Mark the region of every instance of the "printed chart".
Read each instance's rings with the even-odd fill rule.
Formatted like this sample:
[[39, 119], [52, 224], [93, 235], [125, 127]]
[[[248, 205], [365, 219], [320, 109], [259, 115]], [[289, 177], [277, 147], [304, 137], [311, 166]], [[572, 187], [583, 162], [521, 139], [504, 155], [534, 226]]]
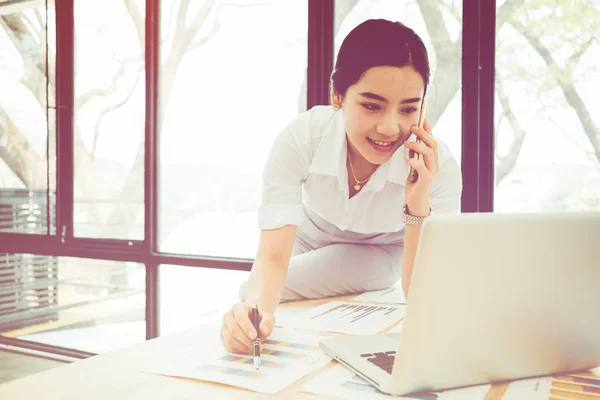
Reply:
[[352, 301], [359, 302], [368, 302], [388, 304], [406, 304], [406, 299], [400, 283], [388, 288], [381, 290], [375, 291], [365, 292], [353, 298]]
[[550, 391], [550, 399], [555, 398], [578, 399], [600, 399], [600, 376], [592, 373], [584, 373], [580, 374], [556, 376], [552, 379]]
[[352, 334], [376, 334], [390, 326], [404, 317], [406, 310], [406, 306], [400, 305], [387, 305], [364, 303], [355, 303], [332, 301], [310, 310], [292, 314], [276, 315], [276, 325], [284, 327], [319, 331], [336, 332]]
[[588, 372], [583, 372], [578, 374], [566, 374], [549, 377], [548, 376], [514, 381], [510, 383], [503, 397], [503, 400], [515, 400], [525, 398], [533, 400], [573, 399], [590, 400], [600, 400], [600, 373]]
[[270, 337], [264, 341], [261, 353], [261, 367], [257, 370], [254, 366], [252, 357], [222, 352], [217, 356], [210, 359], [203, 358], [200, 354], [183, 356], [169, 365], [156, 366], [148, 372], [164, 375], [191, 378], [217, 382], [265, 393], [276, 393], [307, 374], [327, 364], [331, 359], [320, 350], [318, 346], [319, 340], [323, 337], [309, 333], [302, 333], [276, 328]]

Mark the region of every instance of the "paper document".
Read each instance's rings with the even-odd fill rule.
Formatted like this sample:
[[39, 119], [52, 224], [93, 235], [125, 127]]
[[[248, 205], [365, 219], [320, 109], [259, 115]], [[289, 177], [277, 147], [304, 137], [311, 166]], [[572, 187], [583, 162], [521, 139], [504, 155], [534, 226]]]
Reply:
[[163, 375], [198, 379], [222, 383], [264, 393], [276, 393], [306, 375], [327, 364], [332, 359], [319, 350], [319, 340], [323, 337], [314, 334], [298, 332], [275, 328], [272, 334], [263, 343], [260, 368], [256, 370], [251, 356], [237, 355], [220, 350], [206, 356], [206, 346], [203, 352], [182, 352], [168, 362], [164, 362], [148, 368], [145, 372]]
[[466, 388], [454, 389], [436, 392], [439, 400], [484, 400], [484, 399], [491, 388], [491, 384], [484, 384], [480, 385], [472, 386]]
[[551, 383], [551, 377], [541, 377], [539, 378], [527, 379], [515, 381], [512, 381], [508, 386], [502, 398], [504, 400], [512, 400], [522, 399], [535, 400], [540, 399], [548, 400]]
[[569, 374], [540, 377], [515, 381], [510, 383], [502, 399], [505, 400], [514, 400], [526, 398], [531, 400], [555, 398], [560, 399], [600, 399], [600, 374], [591, 371], [574, 374]]
[[380, 400], [384, 399], [388, 400], [393, 398], [398, 399], [409, 399], [432, 400], [438, 399], [438, 396], [434, 394], [423, 396], [409, 397], [411, 396], [399, 397], [395, 397], [387, 395], [368, 383], [359, 376], [355, 374], [340, 364], [336, 365], [319, 374], [297, 390], [324, 396], [330, 396], [343, 399], [352, 400]]
[[284, 327], [318, 331], [336, 332], [352, 334], [376, 334], [397, 322], [405, 316], [406, 306], [400, 305], [388, 305], [332, 301], [309, 310], [291, 314], [276, 314], [276, 325]]
[[359, 376], [340, 364], [336, 365], [319, 374], [297, 390], [325, 396], [329, 396], [349, 400], [380, 400], [403, 399], [436, 400], [483, 400], [491, 386], [488, 384], [461, 389], [451, 390], [421, 395], [405, 396], [399, 397], [387, 395], [368, 383]]
[[369, 302], [389, 304], [406, 304], [406, 299], [402, 288], [399, 282], [397, 284], [389, 288], [381, 290], [375, 291], [365, 292], [353, 298], [352, 301], [363, 302]]
[[404, 321], [401, 321], [387, 332], [385, 333], [402, 333], [403, 329], [403, 325]]

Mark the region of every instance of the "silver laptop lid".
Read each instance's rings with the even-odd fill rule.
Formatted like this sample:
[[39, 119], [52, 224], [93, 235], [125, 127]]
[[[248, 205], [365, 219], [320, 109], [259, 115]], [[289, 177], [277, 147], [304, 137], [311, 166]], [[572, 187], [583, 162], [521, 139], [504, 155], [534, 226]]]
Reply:
[[591, 368], [600, 365], [600, 213], [538, 214], [506, 214], [484, 213], [453, 216], [432, 216], [423, 226], [408, 298], [408, 308], [393, 374], [392, 392], [398, 394], [546, 374], [561, 371]]

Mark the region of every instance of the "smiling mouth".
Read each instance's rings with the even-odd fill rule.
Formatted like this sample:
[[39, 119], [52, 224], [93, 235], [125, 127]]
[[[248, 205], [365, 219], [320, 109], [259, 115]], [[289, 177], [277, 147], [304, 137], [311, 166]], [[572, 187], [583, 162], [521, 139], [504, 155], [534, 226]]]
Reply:
[[397, 141], [384, 141], [374, 140], [370, 138], [367, 137], [368, 140], [378, 146], [385, 147], [390, 147], [394, 145]]

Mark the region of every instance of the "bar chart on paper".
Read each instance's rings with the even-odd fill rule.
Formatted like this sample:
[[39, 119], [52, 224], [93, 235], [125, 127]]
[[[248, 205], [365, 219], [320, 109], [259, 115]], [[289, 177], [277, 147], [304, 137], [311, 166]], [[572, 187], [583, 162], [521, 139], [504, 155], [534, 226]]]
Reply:
[[568, 399], [593, 400], [600, 400], [600, 374], [595, 373], [590, 371], [577, 374], [570, 374], [558, 375], [551, 377], [546, 376], [529, 379], [517, 380], [510, 383], [502, 399], [515, 400], [525, 398], [532, 400], [552, 400], [557, 399], [564, 400]]
[[406, 306], [400, 305], [386, 305], [366, 303], [358, 303], [333, 301], [312, 309], [294, 314], [287, 314], [275, 317], [277, 326], [318, 331], [336, 332], [352, 334], [376, 334], [390, 326], [405, 316]]
[[307, 374], [329, 362], [330, 358], [319, 350], [318, 343], [321, 337], [310, 333], [300, 333], [276, 328], [268, 339], [264, 340], [261, 355], [261, 365], [259, 369], [255, 368], [252, 357], [224, 352], [216, 357], [198, 363], [199, 354], [190, 355], [188, 360], [181, 358], [171, 365], [161, 365], [148, 372], [165, 375], [199, 379], [226, 384], [265, 393], [276, 393]]
[[353, 298], [352, 297], [352, 301], [359, 302], [368, 302], [390, 304], [406, 304], [406, 299], [402, 288], [399, 283], [391, 287], [376, 291], [365, 292]]
[[600, 375], [589, 373], [580, 373], [582, 374], [577, 374], [557, 376], [554, 377], [551, 383], [551, 388], [550, 392], [552, 396], [570, 399], [600, 399]]

